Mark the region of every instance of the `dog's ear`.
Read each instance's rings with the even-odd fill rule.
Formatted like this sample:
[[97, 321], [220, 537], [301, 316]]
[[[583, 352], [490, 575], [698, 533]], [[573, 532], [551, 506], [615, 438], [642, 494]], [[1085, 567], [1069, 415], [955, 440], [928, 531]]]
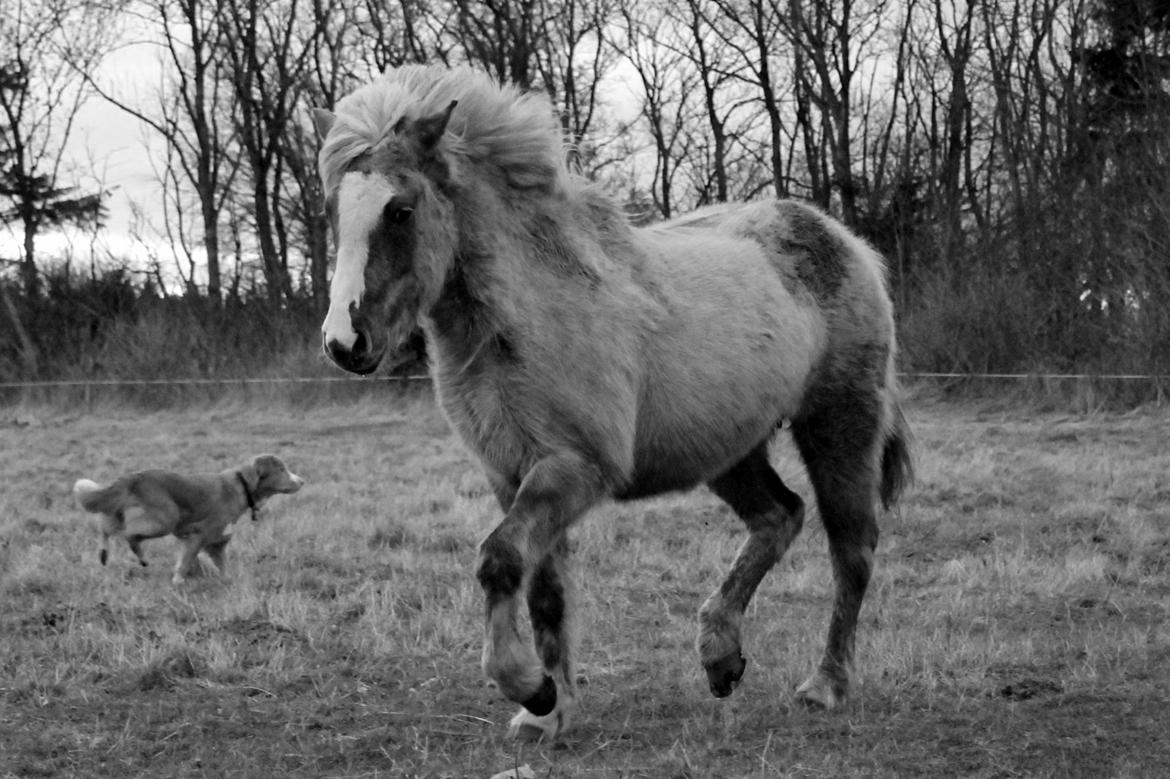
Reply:
[[284, 465], [280, 459], [274, 455], [270, 454], [261, 454], [253, 459], [253, 466], [257, 473], [258, 478], [262, 479], [265, 477], [278, 473], [284, 469]]

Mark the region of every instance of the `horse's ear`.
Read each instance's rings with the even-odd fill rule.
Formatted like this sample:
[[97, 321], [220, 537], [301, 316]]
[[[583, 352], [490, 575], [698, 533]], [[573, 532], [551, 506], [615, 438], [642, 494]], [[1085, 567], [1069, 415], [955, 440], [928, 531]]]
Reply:
[[318, 108], [312, 108], [312, 114], [313, 120], [316, 131], [320, 140], [324, 140], [332, 127], [336, 119], [336, 115], [326, 109]]
[[444, 110], [430, 116], [421, 118], [415, 123], [415, 129], [420, 144], [426, 149], [433, 148], [439, 141], [445, 132], [453, 111], [458, 102], [453, 100]]

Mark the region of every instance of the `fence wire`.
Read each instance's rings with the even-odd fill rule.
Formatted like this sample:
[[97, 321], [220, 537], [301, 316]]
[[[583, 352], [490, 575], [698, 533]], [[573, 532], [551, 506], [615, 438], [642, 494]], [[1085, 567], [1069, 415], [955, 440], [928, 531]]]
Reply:
[[[88, 379], [0, 382], [0, 389], [25, 389], [83, 387], [182, 386], [206, 386], [240, 384], [302, 384], [327, 383], [426, 382], [432, 381], [429, 374], [376, 377], [350, 377], [346, 376], [318, 377], [175, 378], [171, 379]], [[1170, 374], [1012, 373], [907, 372], [897, 374], [900, 380], [929, 379], [972, 380], [1114, 381], [1129, 382], [1145, 381], [1157, 383], [1170, 382]]]

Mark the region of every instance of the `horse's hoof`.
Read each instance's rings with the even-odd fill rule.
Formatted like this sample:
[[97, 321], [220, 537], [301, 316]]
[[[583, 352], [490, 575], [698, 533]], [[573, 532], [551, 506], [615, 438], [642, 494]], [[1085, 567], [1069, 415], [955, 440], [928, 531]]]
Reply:
[[570, 713], [574, 703], [574, 697], [562, 691], [553, 710], [542, 716], [537, 716], [526, 708], [520, 708], [508, 725], [508, 735], [515, 740], [532, 743], [540, 741], [551, 742], [563, 733], [568, 726]]
[[508, 731], [511, 738], [517, 741], [525, 743], [536, 743], [552, 737], [545, 730], [538, 726], [528, 723], [524, 723]]
[[557, 701], [557, 690], [555, 682], [551, 676], [545, 675], [541, 687], [536, 693], [526, 700], [521, 702], [522, 706], [538, 718], [549, 714], [555, 709]]
[[554, 740], [563, 728], [561, 717], [555, 713], [540, 717], [533, 716], [527, 709], [522, 709], [511, 721], [508, 730], [508, 735], [514, 740], [527, 743], [550, 742]]
[[832, 711], [840, 707], [846, 697], [843, 690], [839, 692], [835, 689], [832, 681], [819, 674], [814, 674], [798, 688], [795, 695], [796, 701], [809, 709], [817, 709], [827, 711]]
[[707, 674], [710, 690], [715, 697], [722, 698], [731, 694], [737, 687], [746, 667], [746, 661], [741, 652], [737, 650], [736, 651], [704, 666]]

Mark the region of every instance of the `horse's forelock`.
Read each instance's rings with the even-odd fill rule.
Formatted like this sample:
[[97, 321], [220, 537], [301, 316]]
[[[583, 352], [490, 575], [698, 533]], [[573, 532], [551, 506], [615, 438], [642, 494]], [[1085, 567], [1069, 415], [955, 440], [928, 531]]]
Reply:
[[341, 100], [337, 105], [335, 121], [323, 144], [318, 163], [319, 172], [327, 194], [335, 193], [348, 166], [358, 157], [372, 149], [386, 137], [401, 119], [415, 116], [419, 101], [409, 89], [402, 85], [375, 81], [360, 88]]
[[325, 139], [319, 161], [319, 171], [327, 193], [334, 192], [351, 161], [375, 147], [402, 118], [411, 119], [439, 114], [455, 100], [458, 104], [447, 131], [453, 135], [451, 147], [474, 163], [481, 163], [503, 173], [507, 184], [520, 188], [563, 184], [566, 173], [562, 132], [547, 95], [500, 84], [486, 74], [471, 68], [410, 65], [386, 72], [382, 77], [356, 90], [338, 103], [334, 125]]

